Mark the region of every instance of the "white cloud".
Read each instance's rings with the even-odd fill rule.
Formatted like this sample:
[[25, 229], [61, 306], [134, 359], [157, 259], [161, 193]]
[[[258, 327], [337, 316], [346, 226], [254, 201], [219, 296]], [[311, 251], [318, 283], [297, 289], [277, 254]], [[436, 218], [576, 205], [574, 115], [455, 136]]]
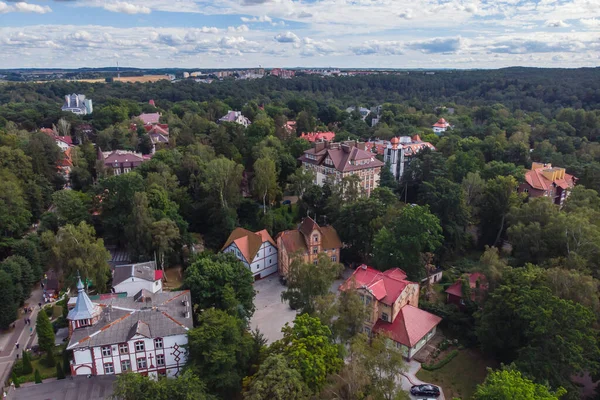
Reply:
[[579, 23], [580, 22], [583, 25], [589, 27], [600, 27], [600, 19], [592, 18], [588, 18], [586, 19], [580, 19]]
[[6, 3], [0, 1], [0, 14], [12, 12], [32, 13], [43, 14], [48, 13], [53, 11], [49, 6], [41, 6], [36, 4], [32, 4], [24, 2], [18, 2], [13, 4], [15, 5], [10, 5]]
[[410, 42], [406, 44], [406, 47], [413, 50], [417, 50], [427, 54], [440, 53], [452, 53], [456, 52], [461, 49], [463, 45], [463, 41], [461, 37], [456, 37], [452, 38], [436, 38], [427, 40]]
[[237, 27], [236, 27], [231, 26], [227, 28], [228, 32], [235, 32], [240, 33], [247, 32], [249, 31], [249, 27], [246, 25], [241, 25]]
[[269, 16], [265, 15], [263, 16], [250, 18], [246, 17], [241, 17], [241, 20], [244, 22], [252, 23], [261, 22], [261, 23], [266, 22], [272, 22], [272, 20]]
[[108, 3], [104, 5], [104, 9], [113, 12], [129, 14], [151, 14], [151, 9], [147, 7], [142, 5], [138, 5], [126, 2], [117, 1], [117, 2]]
[[300, 38], [295, 34], [292, 32], [288, 31], [286, 32], [277, 34], [274, 38], [277, 42], [284, 43], [296, 43], [300, 41]]
[[412, 11], [408, 9], [406, 9], [398, 14], [399, 17], [403, 19], [409, 20], [413, 18], [412, 15]]
[[570, 26], [570, 25], [561, 20], [549, 20], [545, 22], [545, 26], [547, 27], [558, 28], [562, 28]]
[[397, 41], [386, 41], [373, 40], [369, 41], [365, 41], [363, 44], [356, 46], [352, 46], [350, 49], [354, 54], [359, 55], [400, 55], [404, 54], [402, 47], [402, 43]]

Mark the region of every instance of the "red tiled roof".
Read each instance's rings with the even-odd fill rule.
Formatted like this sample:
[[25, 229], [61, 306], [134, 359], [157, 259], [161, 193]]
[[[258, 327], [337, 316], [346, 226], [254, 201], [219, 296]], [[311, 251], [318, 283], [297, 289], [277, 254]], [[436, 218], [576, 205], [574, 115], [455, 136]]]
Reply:
[[223, 250], [234, 243], [240, 251], [249, 264], [254, 260], [254, 259], [262, 244], [267, 241], [276, 247], [275, 241], [271, 237], [267, 231], [263, 230], [255, 233], [240, 227], [238, 227], [232, 231], [221, 250]]
[[160, 280], [162, 280], [163, 276], [163, 271], [161, 270], [155, 270], [154, 273], [154, 279], [155, 281]]
[[[487, 283], [487, 279], [483, 273], [476, 272], [474, 273], [468, 274], [469, 278], [469, 285], [472, 289], [477, 287], [477, 281], [480, 280], [480, 288], [487, 289], [488, 285]], [[461, 298], [463, 297], [462, 288], [462, 281], [463, 280], [459, 279], [449, 287], [446, 289], [445, 293], [456, 296]], [[472, 297], [474, 297], [475, 293], [472, 293]]]
[[390, 323], [379, 319], [373, 327], [373, 331], [378, 333], [385, 332], [395, 341], [400, 343], [410, 348], [414, 347], [425, 335], [441, 322], [442, 318], [413, 306], [409, 305], [404, 305], [400, 310], [394, 321]]
[[145, 124], [155, 124], [159, 123], [160, 115], [160, 113], [144, 113], [140, 115], [137, 118], [141, 119], [144, 123]]
[[433, 126], [433, 127], [446, 128], [450, 126], [450, 125], [444, 118], [440, 118]]
[[54, 130], [50, 128], [41, 128], [38, 130], [43, 133], [53, 137], [57, 135], [56, 134]]
[[351, 277], [340, 286], [340, 290], [346, 290], [352, 287], [353, 283], [355, 288], [359, 288], [363, 287], [370, 291], [378, 300], [385, 304], [390, 305], [396, 301], [408, 284], [415, 283], [410, 281], [406, 280], [406, 273], [400, 269], [396, 268], [382, 272], [363, 264], [355, 270]]
[[557, 179], [553, 182], [548, 179], [543, 175], [544, 168], [536, 168], [538, 169], [528, 170], [525, 173], [525, 181], [532, 187], [539, 190], [547, 191], [552, 185], [554, 182], [558, 186], [564, 189], [572, 188], [574, 185], [574, 176], [566, 173], [564, 174], [564, 178]]
[[72, 148], [70, 147], [68, 148], [67, 148], [63, 154], [64, 154], [64, 158], [62, 160], [58, 161], [57, 165], [60, 167], [71, 167], [73, 166], [71, 154]]
[[63, 142], [70, 146], [72, 146], [73, 142], [72, 141], [72, 137], [70, 136], [55, 136], [55, 139]]
[[318, 140], [324, 140], [331, 141], [335, 138], [336, 134], [333, 132], [330, 131], [326, 132], [316, 132], [302, 133], [300, 137], [301, 138], [309, 141], [310, 142], [314, 142]]

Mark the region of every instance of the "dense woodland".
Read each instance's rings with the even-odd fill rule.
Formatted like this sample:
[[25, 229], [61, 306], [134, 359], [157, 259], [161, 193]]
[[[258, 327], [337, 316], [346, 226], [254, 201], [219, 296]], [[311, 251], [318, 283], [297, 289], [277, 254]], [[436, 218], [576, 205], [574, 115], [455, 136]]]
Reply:
[[[297, 262], [285, 295], [301, 312], [293, 327], [285, 327], [283, 339], [267, 347], [259, 332], [246, 330], [254, 310], [251, 274], [235, 258], [215, 254], [235, 226], [275, 233], [294, 228], [304, 215], [335, 226], [344, 244], [342, 263], [354, 266], [364, 262], [382, 270], [399, 266], [418, 282], [434, 265], [445, 269], [445, 282], [453, 282], [467, 272], [485, 272], [491, 286], [479, 303], [468, 302], [465, 312], [431, 300], [425, 287], [420, 306], [443, 317], [443, 332], [468, 347], [478, 348], [506, 366], [489, 374], [474, 396], [478, 399], [510, 399], [509, 386], [528, 394], [522, 399], [579, 399], [578, 388], [570, 379], [581, 372], [600, 373], [598, 340], [600, 257], [600, 69], [546, 70], [513, 68], [493, 71], [441, 71], [432, 76], [419, 73], [330, 78], [300, 77], [289, 80], [222, 81], [207, 85], [192, 82], [139, 84], [58, 82], [0, 85], [0, 236], [1, 328], [11, 324], [31, 288], [49, 267], [60, 271], [67, 286], [73, 284], [76, 271], [92, 281], [96, 292], [107, 290], [110, 280], [105, 243], [127, 249], [133, 260], [159, 259], [161, 265], [185, 267], [185, 287], [192, 289], [196, 327], [190, 334], [188, 371], [175, 384], [128, 374], [118, 380], [117, 393], [123, 399], [167, 398], [324, 399], [400, 399], [405, 395], [389, 377], [402, 368], [402, 356], [386, 349], [382, 337], [369, 342], [358, 332], [364, 318], [355, 292], [332, 299], [327, 289], [343, 267], [323, 259], [318, 268]], [[435, 145], [436, 151], [423, 151], [410, 165], [400, 183], [383, 171], [379, 188], [367, 199], [351, 177], [338, 185], [315, 186], [311, 175], [299, 168], [296, 159], [310, 144], [283, 129], [287, 120], [297, 120], [298, 133], [325, 129], [337, 131], [336, 140], [382, 138], [416, 134]], [[162, 112], [161, 122], [170, 124], [170, 143], [133, 172], [114, 177], [96, 161], [97, 148], [135, 150], [147, 154], [150, 150], [145, 132], [130, 129], [131, 120], [143, 112]], [[529, 200], [515, 190], [532, 161], [553, 163], [579, 179], [562, 209], [543, 198]], [[73, 149], [72, 190], [61, 190], [65, 183], [56, 167], [62, 156], [53, 139], [37, 130], [55, 125], [62, 135], [71, 135], [78, 146]], [[94, 114], [82, 118], [59, 110], [66, 93], [82, 93], [94, 101]], [[346, 107], [382, 105], [381, 120], [374, 128]], [[215, 122], [229, 110], [240, 110], [253, 122], [249, 127]], [[455, 127], [438, 138], [429, 128], [442, 115]], [[298, 205], [281, 204], [283, 195], [298, 195]], [[209, 251], [193, 256], [190, 247], [201, 242]]]

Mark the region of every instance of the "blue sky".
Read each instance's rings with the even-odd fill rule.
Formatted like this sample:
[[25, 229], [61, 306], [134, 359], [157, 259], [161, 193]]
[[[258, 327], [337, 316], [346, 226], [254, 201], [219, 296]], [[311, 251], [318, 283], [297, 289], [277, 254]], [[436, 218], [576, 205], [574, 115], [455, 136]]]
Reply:
[[246, 0], [42, 0], [14, 1], [0, 0], [0, 64], [2, 68], [31, 67], [95, 67], [116, 65], [138, 67], [225, 68], [264, 66], [273, 67], [320, 66], [398, 68], [495, 68], [519, 65], [526, 66], [565, 67], [598, 66], [600, 62], [600, 0], [594, 0]]

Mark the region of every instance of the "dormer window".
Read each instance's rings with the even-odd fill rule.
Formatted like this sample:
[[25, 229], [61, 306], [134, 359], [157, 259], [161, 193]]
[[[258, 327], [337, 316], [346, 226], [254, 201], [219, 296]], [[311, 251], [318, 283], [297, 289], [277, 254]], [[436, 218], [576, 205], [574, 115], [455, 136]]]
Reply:
[[319, 236], [317, 235], [313, 235], [313, 241], [314, 243], [318, 243], [319, 239]]

